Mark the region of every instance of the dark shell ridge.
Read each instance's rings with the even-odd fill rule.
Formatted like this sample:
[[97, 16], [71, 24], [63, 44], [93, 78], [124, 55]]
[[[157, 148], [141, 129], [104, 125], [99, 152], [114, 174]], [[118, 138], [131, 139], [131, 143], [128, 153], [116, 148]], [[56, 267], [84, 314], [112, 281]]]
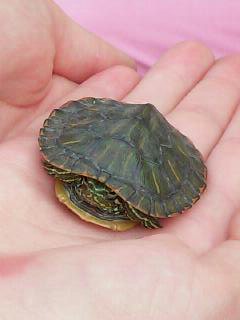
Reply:
[[53, 165], [75, 174], [80, 174], [93, 177], [105, 183], [124, 199], [140, 210], [149, 215], [157, 217], [167, 217], [191, 207], [205, 187], [206, 171], [201, 155], [188, 138], [183, 135], [167, 122], [152, 104], [127, 104], [108, 99], [85, 98], [80, 100], [69, 102], [59, 109], [54, 110], [46, 121], [40, 132], [39, 142], [44, 158]]

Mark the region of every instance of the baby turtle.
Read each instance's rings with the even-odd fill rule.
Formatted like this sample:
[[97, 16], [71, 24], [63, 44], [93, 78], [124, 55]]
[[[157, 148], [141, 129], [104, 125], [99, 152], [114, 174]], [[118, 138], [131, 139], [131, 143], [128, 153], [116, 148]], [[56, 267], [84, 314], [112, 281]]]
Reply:
[[168, 218], [189, 209], [199, 198], [206, 185], [206, 177], [207, 171], [201, 155], [189, 139], [173, 127], [152, 104], [128, 104], [109, 99], [101, 99], [89, 97], [67, 103], [58, 109], [53, 110], [48, 119], [46, 119], [40, 131], [39, 144], [44, 160], [44, 167], [56, 180], [55, 188], [58, 199], [84, 220], [117, 231], [127, 230], [140, 223], [147, 228], [160, 228], [159, 218]]

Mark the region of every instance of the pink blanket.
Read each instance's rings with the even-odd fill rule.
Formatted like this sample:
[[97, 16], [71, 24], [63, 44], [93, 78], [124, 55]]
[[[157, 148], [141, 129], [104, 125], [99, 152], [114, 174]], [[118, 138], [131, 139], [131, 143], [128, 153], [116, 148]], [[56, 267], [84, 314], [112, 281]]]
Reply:
[[213, 50], [217, 57], [238, 51], [240, 51], [240, 0], [234, 0], [151, 0], [147, 1], [143, 0], [55, 0], [71, 17], [88, 30], [92, 31], [126, 52], [137, 60], [141, 71], [144, 72], [148, 67], [154, 63], [162, 52], [177, 42], [184, 40], [189, 40], [193, 39], [202, 41]]

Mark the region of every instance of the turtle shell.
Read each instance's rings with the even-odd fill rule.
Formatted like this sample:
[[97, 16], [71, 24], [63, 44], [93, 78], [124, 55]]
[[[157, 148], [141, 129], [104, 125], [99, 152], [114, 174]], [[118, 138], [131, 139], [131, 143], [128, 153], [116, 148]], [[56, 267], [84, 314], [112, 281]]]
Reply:
[[59, 109], [53, 110], [40, 132], [39, 143], [45, 160], [58, 168], [62, 169], [70, 174], [82, 175], [96, 179], [104, 183], [129, 204], [147, 215], [154, 217], [168, 217], [181, 212], [191, 207], [194, 202], [198, 200], [201, 192], [205, 189], [206, 169], [201, 155], [188, 138], [182, 134], [171, 125], [152, 104], [128, 104], [109, 99], [85, 98], [80, 100], [68, 102]]

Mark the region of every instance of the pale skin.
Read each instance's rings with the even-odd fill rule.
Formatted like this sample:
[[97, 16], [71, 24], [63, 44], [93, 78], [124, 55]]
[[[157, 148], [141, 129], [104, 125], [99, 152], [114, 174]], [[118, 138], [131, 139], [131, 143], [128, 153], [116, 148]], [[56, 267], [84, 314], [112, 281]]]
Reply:
[[[0, 154], [1, 163], [0, 170], [0, 251], [0, 318], [6, 320], [20, 319], [71, 320], [79, 319], [130, 320], [140, 319], [157, 320], [235, 320], [240, 318], [240, 171], [239, 167], [240, 149], [240, 54], [215, 61], [209, 49], [197, 42], [187, 42], [179, 44], [168, 50], [141, 80], [130, 58], [104, 43], [75, 24], [49, 1], [26, 1], [9, 0], [0, 2], [0, 15], [3, 27], [0, 36], [0, 107], [0, 133], [1, 137]], [[154, 103], [170, 122], [190, 138], [202, 153], [208, 167], [208, 188], [194, 208], [181, 216], [163, 221], [164, 229], [151, 231], [138, 227], [123, 233], [116, 233], [81, 221], [55, 199], [53, 181], [43, 170], [37, 142], [38, 133], [43, 121], [52, 109], [71, 99], [77, 99], [86, 96], [107, 97], [130, 102]]]

